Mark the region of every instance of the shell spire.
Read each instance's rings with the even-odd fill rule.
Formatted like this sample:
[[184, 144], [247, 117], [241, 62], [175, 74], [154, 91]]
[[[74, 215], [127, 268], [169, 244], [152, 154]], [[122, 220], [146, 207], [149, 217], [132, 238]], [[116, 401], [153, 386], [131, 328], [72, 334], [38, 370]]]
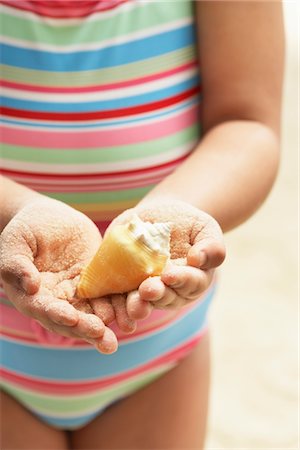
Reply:
[[98, 298], [106, 295], [124, 293], [138, 288], [142, 281], [151, 276], [160, 275], [162, 272], [170, 255], [169, 243], [170, 241], [170, 224], [166, 223], [157, 223], [143, 222], [136, 214], [129, 223], [124, 225], [117, 225], [110, 230], [105, 236], [97, 252], [89, 264], [82, 271], [76, 294], [80, 298]]

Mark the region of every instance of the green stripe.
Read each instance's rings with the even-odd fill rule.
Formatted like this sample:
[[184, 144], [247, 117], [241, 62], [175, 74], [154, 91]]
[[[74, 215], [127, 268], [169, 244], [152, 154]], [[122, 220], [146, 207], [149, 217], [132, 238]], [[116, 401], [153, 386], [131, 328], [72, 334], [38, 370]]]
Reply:
[[188, 46], [188, 47], [171, 52], [165, 55], [151, 58], [144, 60], [142, 65], [140, 61], [111, 68], [91, 71], [79, 72], [49, 72], [25, 69], [4, 65], [0, 65], [0, 71], [3, 80], [14, 82], [24, 83], [42, 86], [58, 87], [76, 87], [98, 85], [123, 81], [138, 78], [171, 69], [195, 60], [196, 56], [196, 50], [195, 46]]
[[36, 410], [41, 413], [48, 414], [54, 414], [58, 413], [67, 415], [69, 414], [73, 415], [74, 413], [81, 414], [87, 413], [97, 408], [101, 408], [109, 404], [125, 395], [132, 393], [157, 379], [170, 368], [164, 368], [159, 371], [156, 371], [149, 374], [142, 375], [140, 378], [122, 383], [122, 384], [101, 392], [82, 396], [73, 397], [63, 396], [52, 396], [38, 394], [11, 386], [11, 385], [3, 381], [3, 388], [24, 404]]
[[[20, 162], [24, 162], [58, 164], [87, 164], [90, 160], [94, 163], [107, 163], [141, 158], [151, 156], [160, 155], [172, 149], [186, 144], [199, 136], [199, 125], [196, 124], [179, 132], [160, 139], [125, 146], [121, 146], [106, 148], [89, 148], [77, 150], [44, 149], [3, 144], [1, 150], [1, 155], [3, 159], [15, 160]], [[49, 166], [49, 172], [56, 169]]]
[[0, 304], [3, 304], [7, 306], [14, 307], [12, 303], [7, 299], [3, 297], [0, 297]]
[[111, 17], [101, 18], [97, 20], [88, 21], [84, 20], [77, 24], [58, 26], [53, 26], [42, 19], [39, 23], [35, 20], [25, 19], [5, 13], [2, 14], [2, 33], [11, 38], [34, 42], [50, 44], [60, 46], [91, 43], [95, 42], [100, 43], [106, 39], [122, 37], [128, 34], [155, 26], [159, 26], [179, 19], [193, 16], [192, 6], [192, 2], [182, 1], [176, 1], [171, 8], [168, 2], [148, 2], [141, 7], [138, 5], [128, 11], [125, 10]]
[[50, 193], [42, 191], [45, 196], [51, 197], [64, 202], [68, 204], [76, 204], [97, 203], [112, 203], [117, 201], [119, 202], [131, 200], [139, 199], [146, 195], [153, 186], [154, 185], [150, 185], [142, 188], [137, 188], [124, 190], [101, 192], [61, 193]]

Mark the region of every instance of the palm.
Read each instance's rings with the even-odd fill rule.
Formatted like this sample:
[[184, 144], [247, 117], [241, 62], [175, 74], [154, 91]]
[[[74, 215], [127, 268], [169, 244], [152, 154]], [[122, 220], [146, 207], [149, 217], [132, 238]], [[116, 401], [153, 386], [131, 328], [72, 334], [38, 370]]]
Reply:
[[97, 250], [101, 241], [101, 236], [95, 225], [84, 215], [63, 203], [50, 199], [41, 197], [21, 209], [8, 224], [1, 236], [1, 276], [8, 297], [20, 312], [36, 319], [47, 329], [66, 336], [85, 339], [95, 344], [98, 349], [105, 353], [110, 353], [116, 350], [117, 342], [114, 333], [106, 327], [101, 319], [94, 314], [91, 306], [84, 300], [84, 306], [73, 300], [80, 272]]
[[146, 206], [140, 205], [133, 210], [129, 210], [120, 215], [113, 223], [125, 222], [128, 221], [133, 213], [137, 213], [143, 221], [149, 221], [153, 223], [158, 222], [167, 222], [171, 223], [171, 228], [170, 251], [172, 260], [180, 260], [186, 257], [191, 247], [202, 239], [206, 238], [210, 231], [211, 227], [215, 227], [215, 221], [207, 214], [183, 202], [160, 203], [156, 202], [155, 206], [148, 203]]
[[149, 199], [131, 210], [127, 210], [114, 220], [111, 226], [130, 221], [133, 214], [137, 214], [142, 220], [152, 222], [169, 222], [171, 226], [171, 232], [170, 247], [171, 259], [160, 277], [149, 277], [140, 285], [138, 290], [130, 293], [127, 297], [123, 296], [123, 304], [119, 297], [113, 302], [116, 308], [118, 307], [120, 311], [115, 314], [120, 327], [127, 324], [126, 312], [131, 319], [141, 319], [150, 313], [152, 307], [163, 308], [178, 308], [198, 298], [208, 287], [212, 280], [214, 268], [221, 264], [225, 256], [225, 250], [220, 227], [214, 219], [206, 213], [184, 202], [176, 200], [158, 200], [150, 201]]
[[32, 204], [25, 208], [15, 217], [18, 227], [22, 227], [24, 231], [23, 235], [29, 248], [31, 249], [33, 261], [41, 276], [41, 285], [40, 289], [48, 291], [59, 298], [71, 298], [74, 294], [75, 286], [75, 282], [82, 268], [93, 255], [96, 251], [100, 244], [101, 238], [100, 234], [96, 227], [87, 217], [64, 204], [59, 202], [47, 200]]

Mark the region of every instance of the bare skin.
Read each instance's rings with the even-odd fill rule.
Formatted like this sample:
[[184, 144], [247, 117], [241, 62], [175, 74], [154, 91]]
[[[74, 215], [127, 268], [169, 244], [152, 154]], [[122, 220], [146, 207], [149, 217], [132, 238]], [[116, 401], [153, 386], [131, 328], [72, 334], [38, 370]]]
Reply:
[[[0, 437], [0, 449], [5, 450], [64, 450], [68, 449], [68, 435], [64, 432], [50, 427], [39, 420], [19, 403], [5, 392], [1, 391], [0, 401], [1, 409], [1, 419], [2, 423]], [[17, 425], [17, 433], [16, 430], [16, 423]]]
[[[209, 368], [209, 339], [206, 335], [201, 340], [196, 349], [177, 366], [156, 381], [109, 408], [92, 422], [81, 429], [72, 432], [68, 435], [63, 431], [53, 429], [42, 423], [6, 394], [2, 394], [1, 399], [2, 412], [5, 413], [7, 426], [3, 429], [1, 450], [66, 450], [71, 448], [81, 450], [139, 450], [184, 449], [189, 450], [202, 448], [205, 438], [206, 422], [208, 402]], [[15, 429], [16, 417], [20, 425], [19, 434], [11, 431]]]
[[[208, 336], [205, 336], [196, 349], [175, 368], [153, 383], [109, 409], [105, 413], [83, 429], [73, 432], [71, 439], [73, 449], [84, 450], [152, 450], [171, 449], [186, 450], [202, 448], [204, 441], [208, 400], [209, 366]], [[119, 433], [115, 432], [117, 422]], [[194, 388], [190, 389], [191, 384]]]
[[100, 232], [89, 218], [60, 202], [41, 196], [38, 198], [34, 197], [25, 204], [6, 226], [1, 235], [1, 244], [0, 273], [7, 296], [19, 311], [23, 314], [34, 318], [50, 331], [69, 337], [83, 339], [93, 344], [101, 353], [113, 353], [117, 348], [117, 341], [114, 334], [97, 315], [93, 313], [93, 308], [88, 312], [80, 311], [75, 308], [76, 303], [72, 304], [80, 272], [99, 247], [101, 240]]
[[[271, 189], [277, 173], [279, 157], [281, 91], [283, 70], [283, 37], [282, 14], [280, 2], [197, 2], [199, 46], [203, 87], [202, 122], [203, 126], [203, 138], [191, 156], [172, 174], [154, 188], [139, 205], [153, 210], [153, 204], [162, 200], [175, 203], [181, 201], [207, 213], [217, 221], [223, 231], [231, 230], [249, 218], [261, 205]], [[187, 397], [187, 411], [193, 411], [198, 417], [200, 425], [204, 430], [206, 412], [207, 382], [202, 386], [200, 372], [191, 358], [183, 362], [173, 371], [150, 386], [111, 408], [102, 417], [108, 430], [103, 432], [103, 442], [97, 444], [99, 448], [138, 448], [142, 445], [150, 446], [149, 441], [153, 437], [151, 448], [169, 449], [186, 447], [200, 449], [203, 438], [199, 434], [194, 421], [187, 436], [184, 430], [191, 423], [185, 414], [179, 417], [183, 424], [177, 442], [171, 441], [169, 427], [179, 427], [173, 408], [163, 410], [164, 414], [160, 415], [156, 398], [163, 398], [166, 406], [178, 401], [177, 390], [185, 390], [185, 395], [180, 397], [180, 406]], [[74, 434], [73, 445], [79, 448], [93, 448], [101, 434], [96, 426], [92, 424]], [[19, 197], [25, 201], [14, 208], [10, 206], [15, 196], [12, 188], [11, 197], [3, 200], [0, 209], [3, 213], [4, 227], [27, 202], [31, 193], [26, 190]], [[162, 300], [157, 293], [165, 287], [153, 280], [154, 285], [147, 287], [146, 291], [152, 295], [151, 299], [138, 297], [137, 303]], [[124, 428], [124, 416], [134, 423], [136, 434], [126, 434]], [[125, 311], [130, 317], [135, 315], [131, 308], [127, 298]], [[188, 277], [183, 288], [188, 290], [192, 278]], [[204, 373], [208, 373], [208, 360], [204, 358]], [[198, 409], [199, 401], [195, 389], [202, 400], [203, 410]], [[194, 383], [188, 382], [194, 370], [196, 374]], [[100, 427], [101, 416], [95, 422]], [[22, 187], [18, 186], [18, 193], [22, 192]], [[146, 399], [149, 403], [149, 409], [145, 405]], [[141, 286], [139, 294], [144, 294]], [[149, 433], [149, 424], [153, 425]]]
[[[114, 334], [107, 326], [115, 317], [121, 331], [132, 332], [136, 326], [136, 321], [150, 314], [152, 306], [160, 308], [180, 307], [198, 298], [209, 286], [212, 280], [214, 269], [224, 261], [225, 251], [221, 229], [215, 220], [209, 215], [182, 201], [163, 202], [135, 209], [144, 220], [172, 222], [171, 243], [171, 260], [162, 276], [149, 279], [142, 283], [138, 292], [128, 293], [128, 306], [126, 296], [118, 295], [108, 299], [93, 299], [85, 305], [90, 307], [90, 312], [77, 308], [76, 289], [80, 272], [97, 250], [101, 242], [101, 236], [93, 223], [84, 215], [64, 204], [55, 200], [41, 196], [38, 198], [28, 199], [4, 229], [1, 235], [0, 272], [7, 296], [20, 312], [36, 319], [47, 329], [65, 336], [83, 339], [93, 344], [101, 353], [111, 353], [117, 350], [117, 342]], [[133, 213], [131, 209], [120, 216], [114, 223], [128, 221]], [[15, 183], [10, 183], [13, 190]]]

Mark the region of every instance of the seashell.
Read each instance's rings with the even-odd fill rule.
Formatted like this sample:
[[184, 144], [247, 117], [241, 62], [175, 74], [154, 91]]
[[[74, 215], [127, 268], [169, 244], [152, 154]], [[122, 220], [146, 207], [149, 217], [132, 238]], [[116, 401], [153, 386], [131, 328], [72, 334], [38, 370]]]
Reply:
[[138, 216], [135, 216], [130, 223], [123, 225], [117, 225], [110, 230], [105, 236], [97, 252], [87, 267], [83, 269], [77, 289], [76, 295], [80, 298], [98, 298], [106, 295], [124, 293], [138, 288], [142, 281], [151, 276], [156, 276], [161, 274], [170, 255], [169, 247], [170, 235], [170, 225], [165, 223], [159, 223], [153, 224], [141, 221]]

